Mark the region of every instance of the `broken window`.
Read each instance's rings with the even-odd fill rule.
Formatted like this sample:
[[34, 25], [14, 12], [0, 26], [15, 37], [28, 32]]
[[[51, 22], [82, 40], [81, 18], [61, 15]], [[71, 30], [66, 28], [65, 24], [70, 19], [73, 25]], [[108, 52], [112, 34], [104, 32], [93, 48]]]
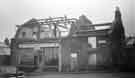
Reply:
[[24, 38], [26, 36], [26, 32], [22, 32], [22, 37]]
[[33, 32], [32, 37], [33, 35], [33, 39], [37, 39], [37, 37], [36, 32]]

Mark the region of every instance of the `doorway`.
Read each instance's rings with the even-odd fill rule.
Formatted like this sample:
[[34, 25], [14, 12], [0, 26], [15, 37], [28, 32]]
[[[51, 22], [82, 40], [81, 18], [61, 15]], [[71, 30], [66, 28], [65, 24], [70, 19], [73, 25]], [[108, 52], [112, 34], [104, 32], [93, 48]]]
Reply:
[[44, 61], [44, 65], [47, 66], [58, 66], [58, 57], [59, 47], [44, 47], [46, 48], [41, 48], [43, 54], [42, 55], [43, 59], [41, 60]]

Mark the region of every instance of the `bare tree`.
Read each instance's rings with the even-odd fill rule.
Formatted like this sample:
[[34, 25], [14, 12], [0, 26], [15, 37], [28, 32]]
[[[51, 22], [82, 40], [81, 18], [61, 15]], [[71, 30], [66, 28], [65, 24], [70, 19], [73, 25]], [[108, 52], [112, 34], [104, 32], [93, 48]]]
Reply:
[[111, 31], [110, 38], [112, 43], [111, 47], [112, 45], [111, 49], [112, 53], [112, 58], [113, 66], [119, 69], [120, 67], [120, 63], [122, 63], [122, 61], [121, 56], [123, 52], [122, 53], [123, 49], [122, 51], [123, 47], [123, 43], [125, 39], [125, 32], [122, 21], [121, 17], [121, 13], [118, 7], [116, 7], [115, 16], [114, 20], [112, 24], [112, 33]]

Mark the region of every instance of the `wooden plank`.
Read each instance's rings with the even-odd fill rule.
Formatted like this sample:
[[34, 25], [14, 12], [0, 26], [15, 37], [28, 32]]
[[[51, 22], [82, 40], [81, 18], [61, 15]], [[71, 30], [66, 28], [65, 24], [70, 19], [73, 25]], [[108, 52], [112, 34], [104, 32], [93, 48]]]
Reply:
[[58, 53], [59, 57], [58, 55], [59, 59], [59, 66], [58, 69], [60, 73], [62, 70], [62, 56], [61, 52], [62, 54], [61, 49], [61, 45], [59, 45], [59, 52]]

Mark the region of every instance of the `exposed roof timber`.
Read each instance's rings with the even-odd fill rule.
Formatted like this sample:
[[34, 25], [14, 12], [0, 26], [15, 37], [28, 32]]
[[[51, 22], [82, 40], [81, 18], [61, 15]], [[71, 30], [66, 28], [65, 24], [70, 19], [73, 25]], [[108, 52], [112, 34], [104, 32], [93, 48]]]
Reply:
[[54, 19], [53, 20], [57, 19], [61, 19], [70, 20], [78, 20], [75, 18], [68, 19], [66, 16], [66, 18], [64, 17], [53, 17], [55, 18], [50, 18], [42, 19], [38, 19], [38, 21], [41, 21], [50, 20]]
[[[83, 30], [76, 32], [78, 33], [89, 33], [87, 32], [94, 33], [105, 33], [103, 32], [107, 31], [111, 29], [105, 29], [103, 30]], [[81, 32], [81, 31], [82, 31], [83, 32]]]
[[51, 18], [43, 19], [39, 19], [37, 20], [39, 23], [42, 22], [46, 23], [51, 22], [49, 23], [54, 22], [73, 22], [77, 20], [76, 18], [66, 19], [68, 18], [61, 17], [57, 17], [55, 18]]
[[[70, 18], [70, 19], [65, 16], [63, 17], [53, 17], [55, 18], [50, 17], [45, 19], [32, 19], [28, 21], [21, 25], [16, 25], [16, 27], [19, 27], [30, 24], [35, 24], [36, 23], [40, 25], [48, 25], [56, 23], [57, 24], [70, 24], [74, 22], [76, 22], [77, 19], [75, 18]], [[61, 25], [61, 27], [62, 27], [62, 26]], [[64, 27], [64, 26], [63, 25], [63, 27]]]
[[87, 30], [79, 31], [72, 35], [75, 37], [76, 36], [81, 36], [79, 37], [84, 36], [99, 36], [103, 35], [101, 36], [105, 35], [104, 36], [108, 34], [108, 31], [111, 29], [107, 29], [103, 30]]
[[94, 31], [107, 30], [111, 29], [111, 24], [113, 23], [102, 23], [100, 24], [89, 24], [88, 26], [88, 24], [84, 26], [80, 26], [81, 29], [77, 32], [89, 32]]
[[74, 20], [70, 20], [66, 21], [60, 20], [55, 21], [51, 20], [52, 21], [37, 21], [41, 24], [46, 24], [59, 23], [64, 23], [62, 24], [66, 23], [70, 23], [75, 22]]
[[77, 32], [82, 33], [90, 33], [88, 32], [93, 33], [104, 33], [104, 31], [107, 31], [111, 29], [105, 29], [103, 30], [81, 30]]
[[106, 33], [92, 33], [90, 34], [75, 34], [71, 35], [74, 37], [78, 37], [91, 36], [102, 36], [100, 35], [105, 36], [108, 34]]
[[[101, 23], [101, 24], [89, 24], [89, 25], [86, 25], [86, 26], [108, 26], [108, 25], [112, 25], [112, 23], [111, 22], [108, 22], [108, 23]], [[85, 25], [84, 26], [85, 26]]]
[[38, 20], [45, 20], [56, 19], [60, 19], [65, 17], [52, 17], [54, 18], [50, 17], [49, 18], [41, 19]]
[[68, 27], [66, 26], [60, 25], [56, 25], [63, 28], [68, 29]]

